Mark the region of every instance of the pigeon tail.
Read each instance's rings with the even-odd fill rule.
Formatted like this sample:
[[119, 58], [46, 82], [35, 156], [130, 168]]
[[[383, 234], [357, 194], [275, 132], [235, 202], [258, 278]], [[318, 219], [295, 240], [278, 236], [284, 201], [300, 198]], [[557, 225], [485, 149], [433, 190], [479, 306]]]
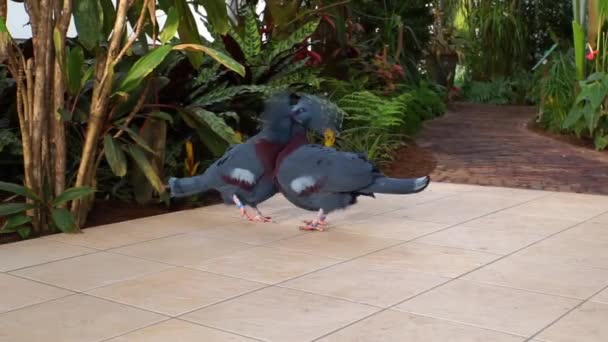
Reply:
[[169, 178], [169, 185], [170, 189], [171, 197], [176, 198], [184, 197], [196, 194], [205, 192], [210, 190], [207, 173], [193, 177], [181, 178], [177, 178], [173, 177]]
[[366, 193], [400, 194], [411, 194], [421, 192], [427, 187], [430, 182], [430, 177], [426, 176], [425, 177], [402, 179], [383, 177], [383, 176], [375, 179], [375, 181], [369, 186], [359, 192]]

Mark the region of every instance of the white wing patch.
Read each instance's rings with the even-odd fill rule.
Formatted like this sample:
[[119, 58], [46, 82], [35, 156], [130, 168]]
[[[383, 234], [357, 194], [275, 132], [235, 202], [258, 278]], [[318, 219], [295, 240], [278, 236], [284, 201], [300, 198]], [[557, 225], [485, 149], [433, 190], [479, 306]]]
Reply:
[[310, 176], [303, 176], [295, 179], [290, 183], [290, 186], [292, 190], [299, 194], [307, 188], [310, 187], [314, 186], [316, 182], [314, 177]]
[[244, 169], [240, 168], [236, 168], [231, 171], [230, 177], [236, 180], [245, 182], [249, 184], [253, 184], [255, 180], [255, 176], [251, 171]]

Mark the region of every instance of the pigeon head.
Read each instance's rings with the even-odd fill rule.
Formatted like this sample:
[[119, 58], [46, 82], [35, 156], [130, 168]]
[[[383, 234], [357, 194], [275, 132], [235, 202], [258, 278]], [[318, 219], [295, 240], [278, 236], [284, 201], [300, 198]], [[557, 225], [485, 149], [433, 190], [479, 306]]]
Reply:
[[295, 122], [305, 128], [313, 131], [323, 136], [325, 141], [325, 146], [333, 146], [336, 137], [340, 132], [344, 115], [343, 111], [333, 103], [328, 100], [314, 95], [304, 94], [292, 108], [291, 115]]

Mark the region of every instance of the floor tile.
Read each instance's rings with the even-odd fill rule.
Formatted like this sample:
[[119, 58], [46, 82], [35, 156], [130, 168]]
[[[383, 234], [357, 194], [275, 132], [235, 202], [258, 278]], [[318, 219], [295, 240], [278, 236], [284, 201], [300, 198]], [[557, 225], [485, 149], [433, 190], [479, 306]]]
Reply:
[[401, 217], [432, 222], [450, 224], [458, 224], [470, 220], [525, 202], [527, 198], [495, 196], [487, 193], [464, 193], [406, 208], [389, 214], [394, 217]]
[[602, 242], [608, 243], [608, 223], [599, 223], [585, 222], [569, 229], [559, 234], [559, 238], [566, 238], [580, 240], [586, 240]]
[[504, 287], [477, 283], [463, 280], [455, 280], [449, 283], [396, 306], [395, 309], [416, 314], [433, 317], [523, 336], [530, 336], [556, 319], [578, 304], [578, 300], [571, 299]]
[[608, 211], [608, 202], [601, 197], [584, 195], [570, 194], [555, 194], [542, 198], [505, 210], [505, 214], [512, 214], [537, 217], [545, 217], [555, 219], [562, 219], [582, 221], [589, 219]]
[[604, 304], [591, 302], [587, 302], [564, 317], [541, 333], [537, 338], [542, 341], [553, 342], [604, 342], [608, 340], [608, 325], [605, 323], [608, 322], [608, 304]]
[[373, 264], [390, 266], [405, 270], [415, 271], [449, 277], [456, 277], [473, 270], [490, 262], [500, 257], [499, 255], [475, 251], [446, 247], [430, 245], [421, 243], [410, 242], [365, 256], [360, 260]]
[[274, 284], [313, 271], [332, 265], [342, 260], [332, 258], [300, 253], [293, 251], [274, 248], [256, 247], [245, 251], [218, 258], [213, 259], [195, 266], [194, 267], [198, 269], [231, 276], [270, 284]]
[[157, 272], [171, 267], [171, 266], [163, 264], [111, 253], [103, 252], [99, 252], [83, 256], [18, 270], [12, 273], [20, 276], [52, 285], [76, 291], [84, 291], [151, 273]]
[[90, 253], [96, 251], [91, 249], [57, 242], [43, 239], [32, 239], [13, 243], [0, 246], [0, 272], [4, 272], [53, 261], [59, 260]]
[[261, 290], [223, 303], [199, 310], [184, 316], [186, 320], [260, 339], [274, 341], [288, 341], [293, 342], [313, 340], [346, 325], [373, 313], [379, 309], [368, 306], [288, 289], [273, 287]]
[[417, 342], [515, 342], [523, 342], [525, 338], [442, 320], [395, 311], [387, 310], [364, 320], [319, 340], [319, 342], [350, 342], [360, 341], [389, 342], [402, 342], [406, 341]]
[[93, 227], [82, 230], [82, 233], [78, 234], [57, 234], [44, 237], [41, 239], [56, 241], [69, 244], [102, 250], [128, 245], [153, 239], [148, 236], [140, 234], [135, 234], [129, 231], [130, 226], [126, 224], [116, 224], [118, 225]]
[[73, 295], [3, 314], [0, 320], [0, 341], [21, 342], [43, 342], [47, 341], [76, 342], [90, 342], [103, 340], [162, 321], [164, 317], [160, 315], [84, 295]]
[[516, 255], [537, 259], [539, 262], [548, 263], [577, 265], [583, 267], [603, 268], [608, 270], [608, 243], [600, 240], [582, 240], [565, 237], [558, 234], [516, 253]]
[[599, 223], [604, 223], [608, 224], [608, 213], [604, 213], [604, 214], [597, 216], [591, 219], [590, 222]]
[[576, 225], [579, 221], [566, 219], [555, 219], [543, 217], [526, 216], [509, 214], [503, 211], [485, 216], [468, 222], [462, 225], [467, 227], [500, 230], [515, 230], [519, 232], [530, 233], [548, 236], [559, 232], [569, 227]]
[[608, 270], [603, 269], [583, 267], [578, 265], [540, 262], [534, 258], [526, 257], [510, 256], [464, 276], [463, 278], [480, 282], [505, 286], [582, 299], [586, 299], [604, 287], [608, 285]]
[[608, 289], [606, 289], [604, 290], [592, 298], [591, 300], [597, 302], [608, 304]]
[[354, 301], [375, 306], [388, 307], [449, 280], [448, 278], [416, 272], [408, 271], [388, 266], [372, 265], [356, 260], [334, 266], [285, 282], [281, 286]]
[[252, 247], [252, 245], [226, 240], [213, 239], [206, 237], [203, 233], [197, 232], [173, 236], [132, 245], [110, 250], [113, 252], [167, 263], [180, 266], [195, 265], [210, 259], [226, 255]]
[[428, 235], [416, 240], [416, 241], [435, 245], [467, 249], [506, 255], [516, 251], [542, 239], [546, 238], [545, 234], [532, 232], [514, 227], [502, 229], [498, 228], [476, 228], [465, 226], [457, 226]]
[[450, 225], [428, 222], [411, 220], [400, 218], [393, 218], [380, 216], [356, 223], [342, 225], [336, 228], [336, 231], [341, 231], [379, 237], [405, 241], [410, 240], [440, 230]]
[[224, 224], [221, 228], [207, 229], [200, 233], [208, 237], [234, 241], [258, 245], [267, 243], [303, 234], [304, 233], [295, 227], [290, 227], [273, 223], [245, 222], [229, 224], [229, 223]]
[[342, 259], [350, 259], [394, 245], [398, 244], [402, 241], [360, 235], [333, 231], [320, 232], [322, 233], [315, 232], [280, 241], [274, 242], [267, 245], [268, 246], [295, 250], [316, 255], [332, 257]]
[[0, 313], [9, 311], [34, 304], [66, 296], [74, 292], [43, 284], [4, 273], [0, 273], [0, 302]]
[[171, 319], [136, 331], [107, 341], [110, 342], [201, 342], [205, 341], [214, 342], [253, 342], [255, 340], [228, 333], [222, 331], [175, 319]]
[[260, 288], [263, 284], [248, 281], [184, 268], [175, 268], [148, 275], [89, 291], [88, 294], [171, 316], [177, 316], [242, 294]]

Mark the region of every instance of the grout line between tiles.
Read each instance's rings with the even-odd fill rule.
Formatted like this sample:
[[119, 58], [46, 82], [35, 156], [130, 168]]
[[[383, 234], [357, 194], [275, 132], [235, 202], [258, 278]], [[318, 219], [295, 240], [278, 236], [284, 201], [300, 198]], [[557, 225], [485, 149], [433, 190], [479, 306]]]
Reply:
[[589, 302], [594, 297], [603, 291], [607, 289], [608, 289], [608, 284], [601, 289], [597, 291], [588, 297], [572, 308], [557, 318], [541, 329], [531, 336], [525, 341], [523, 342], [528, 342], [533, 340], [536, 337], [568, 315], [585, 304]]
[[[551, 196], [548, 193], [547, 195], [538, 197], [512, 206], [503, 208], [499, 210], [491, 212], [457, 224], [451, 225], [445, 228], [408, 240], [367, 253], [350, 259], [342, 260], [338, 263], [296, 276], [277, 283], [273, 285], [267, 285], [257, 289], [243, 293], [237, 296], [214, 303], [202, 308], [218, 305], [224, 302], [228, 301], [274, 286], [284, 287], [280, 285], [285, 282], [305, 276], [332, 267], [367, 256], [367, 255], [375, 253], [407, 243], [420, 238], [452, 227], [461, 224], [489, 215], [536, 200], [544, 197]], [[572, 226], [550, 235], [545, 238], [511, 253], [503, 256], [493, 261], [461, 275], [456, 278], [450, 279], [445, 282], [402, 301], [396, 304], [369, 315], [322, 336], [314, 340], [317, 340], [330, 335], [336, 332], [346, 328], [367, 318], [387, 310], [389, 310], [398, 305], [406, 301], [428, 292], [440, 286], [442, 286], [456, 279], [458, 279], [468, 274], [502, 259], [517, 252], [549, 238], [573, 227], [593, 219], [605, 213], [603, 213], [588, 220], [575, 224]], [[80, 255], [62, 259], [47, 262], [26, 267], [25, 268], [42, 265], [63, 260], [75, 258], [86, 255], [97, 253], [103, 251], [110, 253], [121, 254], [109, 251], [109, 249], [103, 250], [95, 249], [95, 251]], [[76, 293], [65, 296], [27, 306], [26, 307], [37, 305], [62, 298], [74, 295], [81, 294], [98, 298], [105, 300], [112, 301], [105, 298], [93, 296], [83, 292], [82, 292], [65, 289]], [[123, 247], [131, 245], [179, 235], [191, 233], [196, 231], [185, 232], [139, 242], [119, 247]], [[123, 303], [114, 302], [123, 305], [128, 306], [140, 310], [149, 311], [157, 314], [159, 313]], [[456, 193], [447, 196], [419, 203], [417, 205], [457, 195], [460, 193]], [[304, 234], [306, 233], [287, 237], [274, 241], [273, 242], [290, 239]], [[64, 290], [64, 288], [59, 287], [34, 280], [26, 278], [23, 278], [49, 286], [53, 286]], [[266, 246], [266, 243], [261, 245], [252, 245], [252, 248], [259, 247], [273, 248], [275, 247]], [[394, 210], [376, 214], [372, 216], [384, 215], [384, 214], [401, 209]], [[202, 309], [201, 307], [197, 309], [180, 315], [183, 316], [195, 311]], [[343, 300], [342, 298], [337, 298], [329, 296], [325, 296], [320, 294], [314, 294], [316, 295]], [[197, 271], [212, 273], [216, 274], [213, 272], [198, 270]], [[166, 264], [172, 266], [183, 267], [178, 265]], [[241, 335], [237, 333], [237, 335], [250, 338], [252, 337]], [[218, 330], [224, 330], [213, 327], [208, 327]], [[56, 241], [57, 242], [72, 245], [73, 244]], [[196, 322], [190, 322], [195, 324], [204, 325]], [[231, 277], [229, 275], [221, 274], [219, 275]], [[298, 252], [304, 254], [310, 254], [299, 251]], [[305, 292], [295, 289], [290, 290]], [[238, 279], [244, 279], [237, 277], [232, 277]], [[126, 256], [137, 258], [133, 256], [128, 255]], [[235, 334], [234, 332], [226, 331], [227, 332]], [[83, 247], [92, 248], [87, 246], [81, 246]], [[372, 307], [376, 306], [365, 304]], [[139, 259], [148, 260], [148, 259], [139, 258]], [[24, 307], [15, 310], [24, 309]], [[537, 334], [530, 338], [532, 338], [537, 335]], [[485, 330], [491, 330], [490, 328]], [[161, 271], [166, 271], [166, 269]], [[18, 275], [10, 274], [16, 276]], [[155, 262], [159, 261], [154, 260]], [[15, 271], [20, 269], [16, 269]], [[116, 284], [121, 282], [117, 282]], [[90, 289], [86, 291], [92, 290]]]
[[[503, 255], [496, 259], [462, 274], [457, 277], [451, 278], [445, 282], [444, 282], [403, 300], [402, 301], [387, 308], [385, 308], [376, 313], [364, 317], [349, 324], [344, 327], [335, 330], [317, 338], [313, 341], [317, 341], [321, 339], [358, 323], [372, 316], [393, 308], [405, 302], [425, 294], [454, 281], [459, 280], [463, 277], [482, 268], [495, 263], [520, 251], [537, 244], [545, 240], [561, 233], [565, 231], [594, 219], [608, 212], [607, 211], [583, 221], [574, 224], [554, 233], [549, 235], [542, 239], [534, 242], [510, 253], [505, 255]], [[395, 247], [415, 240], [453, 227], [459, 225], [487, 216], [515, 207], [550, 196], [552, 194], [547, 194], [527, 201], [503, 208], [499, 210], [492, 212], [455, 224], [434, 232], [426, 234], [392, 247]], [[442, 319], [440, 318], [432, 317], [436, 319]], [[496, 331], [497, 330], [489, 329], [488, 330]]]

